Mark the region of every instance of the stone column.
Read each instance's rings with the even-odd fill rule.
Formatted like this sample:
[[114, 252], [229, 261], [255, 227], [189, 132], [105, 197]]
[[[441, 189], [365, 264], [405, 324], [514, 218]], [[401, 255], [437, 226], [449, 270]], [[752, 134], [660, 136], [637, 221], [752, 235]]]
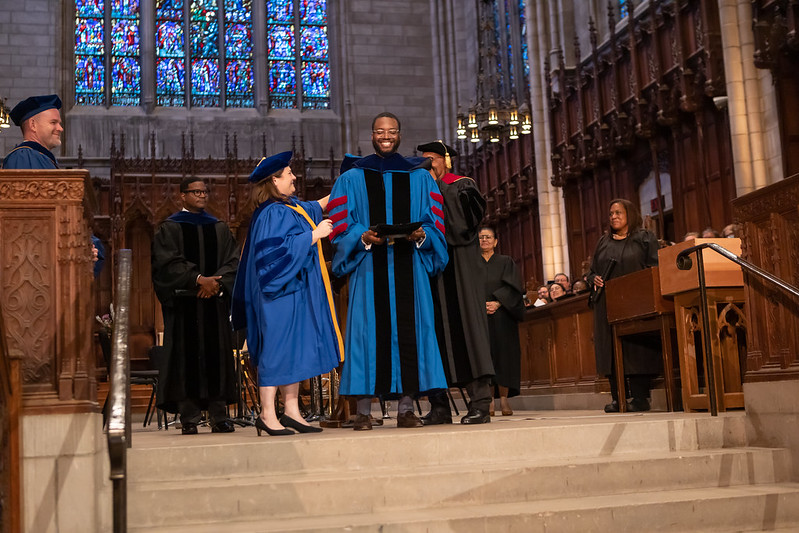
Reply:
[[[733, 0], [719, 0], [719, 13], [724, 55], [724, 67], [725, 73], [735, 178], [738, 197], [783, 178], [779, 122], [775, 115], [777, 108], [770, 72], [758, 69], [754, 66], [754, 36], [752, 30], [751, 5]], [[722, 100], [717, 105], [724, 105]]]
[[[551, 185], [552, 170], [551, 165], [551, 118], [548, 110], [544, 72], [544, 59], [548, 47], [550, 28], [550, 21], [547, 11], [547, 2], [526, 2], [526, 18], [529, 24], [535, 24], [535, 28], [528, 28], [527, 34], [530, 65], [530, 93], [532, 116], [539, 210], [542, 251], [543, 279], [550, 279], [558, 272], [569, 272], [568, 257], [568, 246], [565, 229], [565, 213], [561, 190]], [[537, 8], [533, 14], [533, 7]]]

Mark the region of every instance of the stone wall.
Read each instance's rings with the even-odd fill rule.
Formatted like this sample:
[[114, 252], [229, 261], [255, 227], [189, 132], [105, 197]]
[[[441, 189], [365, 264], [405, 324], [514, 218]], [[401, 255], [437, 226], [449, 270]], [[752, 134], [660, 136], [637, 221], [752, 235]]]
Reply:
[[[47, 0], [26, 0], [22, 2], [7, 1], [0, 2], [0, 83], [0, 97], [6, 98], [6, 105], [10, 108], [23, 99], [33, 94], [49, 94], [58, 92], [58, 50], [61, 37], [60, 24], [60, 3]], [[19, 128], [13, 128], [0, 130], [0, 154], [4, 155], [22, 140]]]
[[[301, 112], [294, 110], [156, 108], [148, 113], [143, 106], [134, 108], [73, 107], [66, 97], [64, 146], [54, 152], [66, 162], [74, 161], [80, 146], [84, 157], [91, 161], [93, 176], [108, 174], [102, 159], [108, 157], [112, 133], [125, 134], [127, 156], [148, 156], [150, 134], [156, 132], [156, 157], [181, 157], [181, 133], [195, 132], [195, 156], [225, 157], [225, 135], [238, 134], [238, 157], [261, 157], [264, 143], [269, 154], [290, 148], [292, 135], [304, 137], [306, 156], [318, 161], [329, 159], [331, 148], [336, 158], [359, 149], [366, 155], [372, 151], [369, 131], [373, 115], [386, 110], [400, 116], [403, 126], [402, 154], [411, 155], [416, 144], [442, 136], [441, 114], [436, 111], [430, 13], [435, 0], [410, 0], [403, 2], [379, 2], [372, 0], [329, 0], [329, 26], [332, 79], [331, 110]], [[0, 3], [0, 92], [10, 107], [31, 94], [70, 93], [72, 61], [69, 51], [73, 45], [70, 27], [72, 6], [46, 0], [22, 0]], [[19, 129], [13, 127], [0, 134], [0, 153], [5, 154], [22, 139]]]

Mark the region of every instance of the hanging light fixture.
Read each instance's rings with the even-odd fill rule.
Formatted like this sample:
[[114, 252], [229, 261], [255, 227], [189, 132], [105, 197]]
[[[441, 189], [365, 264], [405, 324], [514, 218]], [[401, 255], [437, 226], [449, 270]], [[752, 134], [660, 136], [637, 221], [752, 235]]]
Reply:
[[0, 99], [0, 128], [6, 129], [11, 127], [11, 123], [9, 111], [5, 104], [5, 99]]
[[467, 138], [474, 143], [484, 142], [496, 143], [510, 139], [518, 139], [520, 134], [530, 134], [532, 129], [531, 116], [526, 101], [529, 96], [527, 88], [521, 86], [521, 77], [517, 75], [518, 85], [510, 77], [506, 61], [508, 57], [500, 59], [499, 52], [505, 45], [499, 42], [500, 31], [496, 28], [494, 8], [496, 3], [485, 0], [478, 3], [478, 49], [476, 65], [476, 92], [468, 110], [461, 108], [457, 117], [457, 135], [459, 140]]
[[461, 140], [467, 139], [466, 130], [464, 123], [464, 118], [462, 114], [459, 114], [457, 118], [458, 125], [456, 130], [457, 134], [457, 138]]

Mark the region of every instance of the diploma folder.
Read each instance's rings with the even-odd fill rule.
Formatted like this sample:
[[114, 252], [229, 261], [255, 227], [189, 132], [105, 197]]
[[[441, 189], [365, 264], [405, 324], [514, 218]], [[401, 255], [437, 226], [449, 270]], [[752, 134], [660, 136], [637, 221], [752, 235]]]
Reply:
[[422, 222], [409, 222], [411, 223], [391, 224], [379, 224], [371, 226], [369, 229], [377, 233], [379, 237], [385, 237], [391, 239], [406, 237], [422, 226]]

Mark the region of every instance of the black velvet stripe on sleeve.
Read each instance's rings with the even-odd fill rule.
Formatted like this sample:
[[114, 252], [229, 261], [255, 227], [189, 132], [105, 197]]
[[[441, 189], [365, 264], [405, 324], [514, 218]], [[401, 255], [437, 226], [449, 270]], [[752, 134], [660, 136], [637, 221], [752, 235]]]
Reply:
[[200, 265], [202, 262], [200, 257], [201, 251], [199, 236], [199, 226], [193, 224], [181, 223], [180, 224], [183, 240], [183, 255], [186, 260], [196, 265]]
[[205, 276], [212, 276], [217, 270], [219, 265], [218, 250], [218, 243], [216, 225], [212, 224], [206, 224], [201, 226], [203, 232], [204, 252], [204, 269], [200, 272]]
[[[388, 258], [387, 245], [372, 246], [374, 305], [375, 321], [376, 363], [375, 394], [390, 392], [392, 379], [391, 362], [391, 313], [389, 293]], [[384, 184], [382, 174], [374, 170], [364, 169], [364, 176], [369, 204], [369, 221], [370, 225], [386, 223], [386, 201]]]
[[[415, 243], [404, 239], [398, 239], [393, 246], [394, 258], [394, 277], [396, 301], [396, 316], [402, 387], [402, 392], [407, 393], [418, 392], [419, 386], [418, 355], [416, 329], [413, 266]], [[401, 223], [410, 222], [411, 199], [410, 174], [397, 172], [392, 174], [393, 223]]]

